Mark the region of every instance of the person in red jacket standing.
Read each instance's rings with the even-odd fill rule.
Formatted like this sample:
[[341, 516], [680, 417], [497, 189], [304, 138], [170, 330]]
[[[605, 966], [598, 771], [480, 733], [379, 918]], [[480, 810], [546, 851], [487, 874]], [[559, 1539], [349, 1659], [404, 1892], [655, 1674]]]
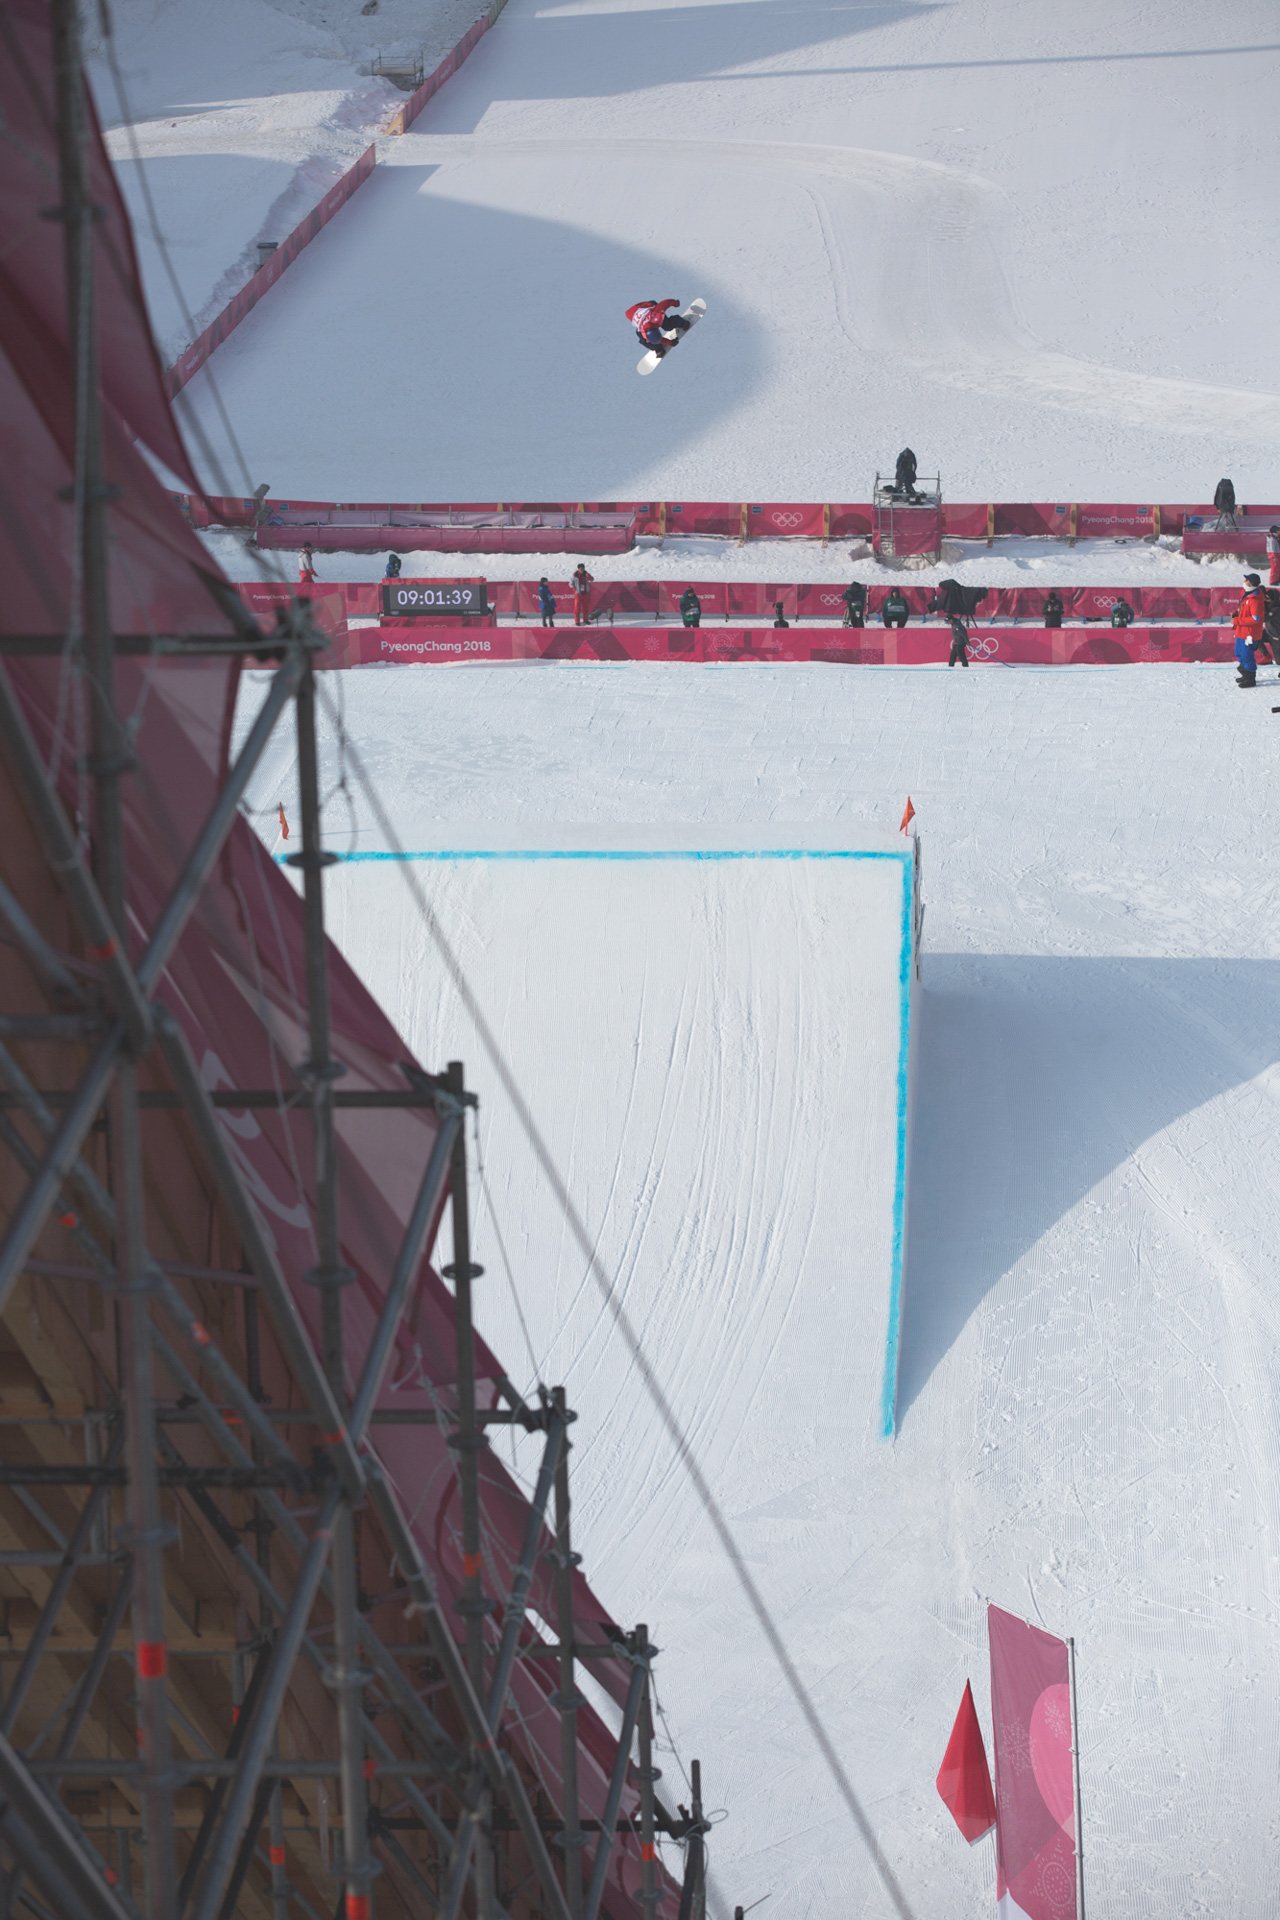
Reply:
[[1270, 561], [1269, 584], [1273, 586], [1280, 584], [1280, 525], [1273, 524], [1269, 529], [1266, 541], [1266, 550]]
[[679, 300], [673, 299], [659, 301], [649, 297], [626, 310], [626, 317], [631, 321], [642, 344], [661, 358], [691, 324], [679, 312], [671, 313], [670, 309], [679, 308]]
[[574, 593], [574, 625], [589, 625], [590, 615], [590, 591], [594, 578], [586, 568], [584, 563], [580, 562], [572, 575], [571, 582]]
[[1236, 638], [1236, 653], [1240, 666], [1240, 677], [1237, 684], [1248, 686], [1256, 684], [1256, 648], [1262, 642], [1266, 607], [1259, 574], [1251, 572], [1244, 575], [1245, 589], [1233, 618], [1233, 628]]

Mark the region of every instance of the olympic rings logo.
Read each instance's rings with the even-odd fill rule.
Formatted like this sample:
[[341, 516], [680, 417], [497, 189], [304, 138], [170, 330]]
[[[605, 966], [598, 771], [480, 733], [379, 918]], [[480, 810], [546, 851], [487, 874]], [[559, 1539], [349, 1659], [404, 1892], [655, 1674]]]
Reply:
[[969, 650], [976, 656], [980, 658], [990, 658], [995, 656], [998, 651], [999, 644], [998, 639], [989, 637], [974, 640], [970, 642]]
[[770, 517], [775, 525], [781, 528], [792, 528], [799, 527], [803, 522], [803, 514], [794, 512], [789, 513], [775, 512]]

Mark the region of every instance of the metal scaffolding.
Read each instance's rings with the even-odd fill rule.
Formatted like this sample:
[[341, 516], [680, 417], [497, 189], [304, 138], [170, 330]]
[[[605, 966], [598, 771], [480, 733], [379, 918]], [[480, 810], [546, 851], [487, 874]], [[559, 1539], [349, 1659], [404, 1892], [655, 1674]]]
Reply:
[[[396, 1091], [344, 1093], [334, 1053], [316, 716], [316, 658], [326, 643], [296, 600], [269, 637], [220, 599], [239, 632], [168, 640], [158, 652], [191, 662], [246, 651], [275, 670], [261, 706], [139, 947], [124, 820], [143, 770], [116, 694], [117, 661], [139, 647], [113, 633], [109, 593], [113, 509], [99, 396], [86, 101], [76, 0], [53, 0], [59, 167], [76, 429], [72, 630], [0, 642], [0, 768], [20, 803], [36, 891], [0, 884], [0, 976], [11, 1011], [0, 1013], [0, 1156], [9, 1179], [0, 1254], [0, 1849], [0, 1913], [44, 1920], [321, 1920], [422, 1915], [600, 1920], [619, 1834], [639, 1840], [644, 1920], [700, 1917], [704, 1900], [702, 1800], [673, 1815], [656, 1792], [648, 1629], [589, 1644], [574, 1623], [569, 1431], [575, 1417], [560, 1386], [486, 1407], [477, 1399], [465, 1118], [477, 1102], [457, 1061]], [[296, 731], [305, 976], [298, 995], [308, 1051], [289, 1086], [209, 1088], [164, 990], [165, 974], [224, 849], [267, 743], [291, 715]], [[354, 1108], [429, 1110], [435, 1126], [354, 1382], [344, 1334], [338, 1114]], [[310, 1213], [322, 1336], [317, 1353], [221, 1114], [309, 1115]], [[443, 1425], [458, 1487], [464, 1583], [456, 1632], [398, 1494], [370, 1442], [376, 1428]], [[431, 1410], [379, 1406], [395, 1340], [448, 1199], [457, 1391]], [[74, 819], [44, 760], [4, 653], [70, 659], [88, 697], [87, 821]], [[153, 1252], [158, 1196], [148, 1143], [159, 1124], [181, 1128], [220, 1227], [205, 1265]], [[542, 1439], [520, 1557], [503, 1583], [486, 1567], [481, 1464], [494, 1425]], [[583, 1817], [578, 1663], [625, 1660], [631, 1672], [601, 1818]], [[512, 1744], [510, 1698], [518, 1662], [556, 1662], [559, 1801]], [[539, 1559], [551, 1554], [557, 1611], [551, 1642], [530, 1630], [530, 1591]], [[62, 1334], [84, 1315], [115, 1356], [76, 1373]], [[39, 902], [57, 891], [74, 953], [42, 931]], [[659, 1838], [684, 1844], [683, 1893], [659, 1870]], [[71, 1084], [44, 1084], [49, 1059], [81, 1061]], [[266, 1347], [287, 1395], [266, 1386]]]

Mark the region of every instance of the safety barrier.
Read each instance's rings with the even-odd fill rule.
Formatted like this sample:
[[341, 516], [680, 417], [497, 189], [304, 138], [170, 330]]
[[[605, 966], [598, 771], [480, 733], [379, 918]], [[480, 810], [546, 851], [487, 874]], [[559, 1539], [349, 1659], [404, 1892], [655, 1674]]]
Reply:
[[1265, 555], [1267, 538], [1271, 524], [1280, 521], [1280, 514], [1271, 509], [1255, 509], [1250, 518], [1240, 515], [1235, 531], [1223, 531], [1185, 526], [1182, 536], [1182, 551], [1189, 555], [1235, 555], [1241, 559], [1260, 559]]
[[[438, 521], [409, 524], [321, 524], [306, 527], [307, 540], [315, 552], [435, 551], [454, 553], [565, 553], [593, 555], [628, 551], [635, 543], [634, 518], [569, 515], [508, 517], [464, 525], [441, 516]], [[294, 529], [260, 527], [254, 538], [261, 548], [298, 550], [301, 541]]]
[[[835, 629], [592, 627], [558, 629], [457, 627], [416, 622], [350, 629], [329, 656], [333, 666], [585, 662], [619, 663], [925, 665], [946, 662], [951, 636], [941, 628], [855, 634]], [[975, 664], [1050, 666], [1227, 661], [1234, 657], [1231, 629], [1141, 627], [1112, 631], [974, 628], [968, 650]]]
[[[263, 524], [279, 529], [298, 529], [300, 539], [338, 513], [349, 517], [348, 524], [386, 522], [396, 516], [424, 514], [479, 519], [497, 514], [634, 516], [638, 535], [649, 537], [728, 537], [742, 542], [759, 538], [871, 539], [871, 504], [641, 502], [339, 503], [309, 500], [272, 501], [262, 511]], [[1204, 523], [1217, 518], [1211, 506], [1187, 504], [1128, 505], [1015, 503], [943, 505], [943, 535], [956, 540], [993, 540], [1006, 537], [1139, 540], [1190, 533], [1205, 541]], [[195, 525], [251, 526], [258, 522], [259, 502], [234, 497], [174, 495]], [[1257, 505], [1237, 510], [1253, 526], [1280, 522], [1280, 506]]]
[[[376, 147], [371, 145], [285, 240], [164, 375], [168, 395], [172, 399], [204, 364], [216, 347], [234, 330], [299, 254], [372, 173], [376, 163]], [[402, 135], [432, 96], [462, 64], [501, 11], [506, 0], [496, 0], [489, 12], [478, 19], [418, 90], [392, 116], [381, 131]], [[255, 502], [248, 502], [248, 524], [252, 524]], [[244, 519], [218, 524], [247, 524]]]
[[455, 47], [407, 101], [391, 115], [381, 131], [389, 135], [402, 135], [419, 115], [429, 100], [466, 59], [474, 47], [487, 31], [501, 9], [500, 5], [476, 21]]
[[[679, 598], [690, 585], [698, 595], [703, 622], [770, 623], [778, 601], [786, 618], [794, 621], [837, 620], [843, 617], [842, 587], [837, 583], [750, 583], [731, 581], [594, 581], [588, 605], [592, 622], [637, 616], [651, 624], [680, 618]], [[1137, 625], [1174, 621], [1182, 625], [1229, 619], [1240, 602], [1242, 587], [1060, 588], [1065, 622], [1109, 621], [1113, 605], [1123, 597], [1133, 609]], [[1047, 588], [990, 589], [977, 615], [986, 627], [1001, 619], [1042, 622]], [[488, 580], [488, 603], [501, 619], [537, 619], [541, 615], [538, 580]], [[320, 582], [311, 592], [328, 600], [338, 595], [346, 619], [378, 619], [381, 614], [381, 582]], [[875, 584], [867, 587], [866, 618], [878, 624], [886, 596], [895, 591], [905, 598], [912, 624], [943, 619], [927, 610], [935, 591], [932, 586]], [[253, 605], [270, 606], [291, 596], [292, 587], [245, 585], [240, 590]], [[548, 581], [558, 617], [573, 617], [575, 594], [569, 579]]]
[[215, 348], [235, 329], [299, 254], [373, 172], [377, 150], [371, 145], [275, 251], [164, 375], [167, 394], [172, 399], [207, 361]]

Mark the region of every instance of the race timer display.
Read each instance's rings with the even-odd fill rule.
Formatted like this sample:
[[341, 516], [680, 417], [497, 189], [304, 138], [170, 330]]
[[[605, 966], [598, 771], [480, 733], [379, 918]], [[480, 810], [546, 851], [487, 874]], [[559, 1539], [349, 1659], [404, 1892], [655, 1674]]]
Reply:
[[440, 616], [456, 618], [486, 616], [490, 613], [486, 596], [486, 582], [441, 582], [396, 580], [382, 582], [382, 611], [385, 616]]

